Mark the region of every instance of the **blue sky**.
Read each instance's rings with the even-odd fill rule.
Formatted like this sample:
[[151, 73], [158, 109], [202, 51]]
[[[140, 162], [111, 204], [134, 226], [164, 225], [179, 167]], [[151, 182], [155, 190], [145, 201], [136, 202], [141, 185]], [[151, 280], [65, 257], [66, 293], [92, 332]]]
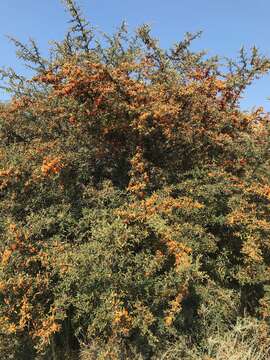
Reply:
[[[270, 0], [166, 0], [78, 0], [88, 19], [101, 30], [111, 33], [124, 19], [132, 29], [143, 23], [149, 23], [152, 27], [154, 35], [159, 38], [162, 46], [168, 47], [175, 42], [182, 39], [185, 32], [204, 31], [201, 39], [197, 40], [193, 47], [198, 50], [205, 49], [212, 55], [235, 57], [241, 46], [249, 48], [254, 45], [258, 46], [262, 54], [270, 55], [270, 25], [269, 21], [270, 5]], [[63, 6], [59, 0], [2, 0], [0, 10], [0, 66], [13, 67], [20, 73], [25, 71], [16, 58], [13, 46], [4, 35], [11, 35], [25, 43], [30, 36], [38, 42], [42, 51], [46, 53], [49, 40], [61, 40], [68, 27], [68, 14], [63, 10]], [[270, 97], [269, 76], [256, 82], [246, 93], [241, 105], [245, 110], [258, 105], [264, 105], [266, 110], [270, 112], [270, 101], [266, 99]], [[5, 96], [1, 91], [0, 98], [5, 100]]]

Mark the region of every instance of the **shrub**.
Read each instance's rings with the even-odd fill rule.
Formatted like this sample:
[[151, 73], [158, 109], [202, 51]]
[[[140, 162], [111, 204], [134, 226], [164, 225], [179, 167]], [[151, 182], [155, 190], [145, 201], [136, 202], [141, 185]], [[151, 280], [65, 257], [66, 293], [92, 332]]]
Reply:
[[[14, 39], [21, 58], [34, 66], [35, 74], [29, 81], [11, 71], [6, 74], [13, 97], [7, 104], [1, 104], [0, 115], [0, 211], [1, 217], [0, 320], [3, 343], [14, 344], [9, 356], [14, 359], [58, 358], [77, 356], [82, 348], [82, 358], [118, 359], [138, 356], [143, 359], [157, 358], [170, 346], [169, 354], [180, 346], [201, 350], [217, 330], [225, 340], [214, 347], [214, 356], [224, 356], [232, 325], [249, 315], [267, 329], [269, 321], [269, 202], [269, 116], [260, 108], [244, 113], [239, 106], [240, 95], [252, 81], [269, 70], [270, 62], [254, 48], [249, 56], [243, 49], [238, 62], [229, 61], [226, 71], [217, 58], [206, 58], [204, 54], [190, 51], [190, 42], [199, 35], [188, 35], [170, 50], [161, 49], [145, 24], [130, 36], [124, 24], [113, 37], [106, 36], [107, 46], [101, 41], [95, 41], [95, 32], [84, 19], [72, 0], [65, 2], [72, 16], [73, 26], [63, 42], [55, 42], [49, 60], [41, 57], [33, 40], [28, 47]], [[246, 341], [237, 339], [238, 351], [246, 351]]]

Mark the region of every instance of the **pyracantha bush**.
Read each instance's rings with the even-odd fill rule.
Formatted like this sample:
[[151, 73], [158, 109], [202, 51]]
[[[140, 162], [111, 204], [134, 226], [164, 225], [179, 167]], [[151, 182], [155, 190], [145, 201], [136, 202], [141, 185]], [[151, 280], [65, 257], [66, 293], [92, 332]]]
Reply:
[[81, 348], [88, 349], [93, 359], [157, 358], [161, 351], [177, 344], [205, 349], [209, 338], [218, 331], [227, 334], [240, 318], [248, 316], [257, 320], [265, 330], [261, 337], [268, 335], [270, 308], [269, 276], [270, 250], [269, 117], [261, 107], [245, 113], [238, 103], [245, 89], [253, 80], [269, 71], [270, 61], [259, 55], [255, 47], [249, 55], [242, 49], [238, 61], [229, 61], [226, 68], [218, 58], [207, 58], [204, 53], [194, 53], [189, 45], [199, 34], [189, 34], [171, 49], [161, 49], [145, 24], [130, 36], [124, 24], [113, 36], [104, 35], [102, 41], [85, 20], [72, 0], [67, 0], [66, 4], [72, 16], [72, 27], [63, 42], [54, 42], [49, 59], [43, 59], [34, 41], [28, 46], [14, 40], [19, 55], [34, 71], [32, 79], [28, 80], [12, 71], [2, 71], [12, 95], [10, 101], [0, 105], [0, 320], [2, 357], [13, 359], [40, 359], [77, 358]]

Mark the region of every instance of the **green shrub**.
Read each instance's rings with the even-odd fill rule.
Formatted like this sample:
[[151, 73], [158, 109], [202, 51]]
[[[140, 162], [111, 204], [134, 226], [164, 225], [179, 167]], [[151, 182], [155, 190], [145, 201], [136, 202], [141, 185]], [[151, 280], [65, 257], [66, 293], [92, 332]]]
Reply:
[[[108, 45], [95, 40], [95, 33], [83, 18], [72, 0], [67, 3], [73, 19], [72, 28], [63, 42], [54, 43], [49, 60], [41, 57], [34, 41], [28, 47], [15, 40], [20, 57], [35, 66], [35, 76], [29, 81], [11, 72], [6, 74], [13, 97], [0, 107], [0, 230], [1, 237], [0, 298], [1, 357], [13, 359], [56, 359], [78, 357], [85, 359], [160, 359], [212, 357], [219, 359], [242, 354], [244, 360], [267, 353], [268, 347], [259, 355], [258, 328], [268, 334], [269, 318], [270, 195], [269, 176], [269, 116], [260, 108], [245, 113], [239, 108], [239, 100], [244, 90], [253, 80], [269, 71], [270, 62], [253, 49], [250, 55], [241, 50], [239, 62], [229, 62], [226, 71], [217, 58], [209, 58], [190, 50], [190, 42], [199, 35], [188, 35], [170, 50], [162, 50], [151, 36], [149, 26], [143, 25], [130, 37], [124, 24], [114, 36], [106, 37]], [[254, 326], [244, 323], [249, 316], [255, 320]], [[235, 353], [230, 354], [231, 344], [235, 344]]]

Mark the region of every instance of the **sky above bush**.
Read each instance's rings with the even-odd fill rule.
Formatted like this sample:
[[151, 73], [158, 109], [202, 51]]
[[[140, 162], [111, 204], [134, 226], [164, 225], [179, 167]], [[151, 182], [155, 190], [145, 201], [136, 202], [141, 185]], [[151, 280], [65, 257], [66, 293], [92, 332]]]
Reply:
[[[235, 57], [241, 46], [249, 48], [256, 44], [263, 54], [270, 55], [269, 44], [270, 29], [268, 16], [270, 8], [269, 0], [225, 0], [180, 0], [170, 0], [166, 1], [156, 0], [139, 0], [135, 1], [129, 0], [80, 0], [79, 3], [90, 21], [101, 30], [110, 33], [124, 20], [129, 24], [131, 30], [143, 23], [149, 23], [152, 27], [154, 35], [159, 38], [162, 46], [167, 47], [182, 38], [186, 31], [195, 32], [199, 30], [203, 31], [202, 38], [193, 44], [194, 49], [205, 49], [212, 55], [217, 54], [221, 56]], [[29, 0], [25, 1], [17, 0], [10, 0], [1, 2], [0, 25], [0, 43], [1, 55], [0, 66], [13, 67], [20, 73], [25, 71], [16, 58], [13, 45], [9, 43], [5, 35], [11, 35], [25, 42], [30, 36], [39, 42], [42, 52], [46, 53], [48, 46], [48, 41], [62, 39], [67, 29], [69, 17], [64, 11], [60, 0], [49, 0], [43, 1]], [[266, 77], [254, 83], [246, 93], [246, 97], [242, 101], [242, 109], [249, 109], [253, 106], [264, 105], [266, 110], [270, 111], [270, 103], [267, 99], [270, 95], [268, 83], [270, 77]], [[9, 97], [1, 91], [0, 98], [5, 101]]]

